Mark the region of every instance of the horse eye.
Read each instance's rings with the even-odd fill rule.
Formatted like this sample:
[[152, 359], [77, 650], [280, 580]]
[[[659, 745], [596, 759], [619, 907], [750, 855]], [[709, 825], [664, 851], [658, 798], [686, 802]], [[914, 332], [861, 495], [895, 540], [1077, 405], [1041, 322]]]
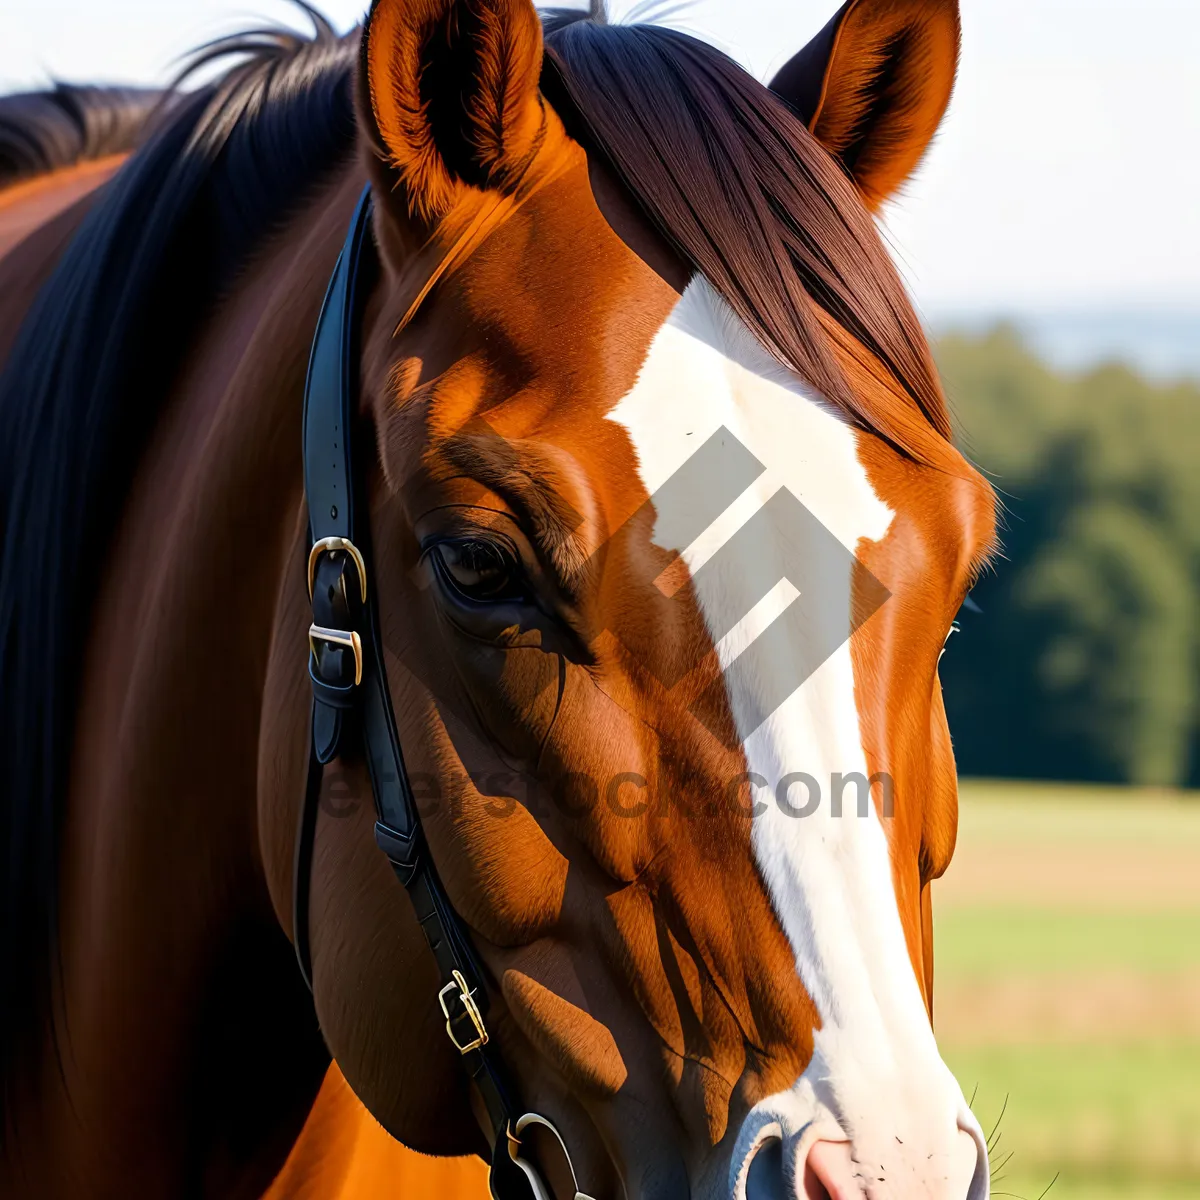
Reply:
[[468, 599], [479, 602], [494, 602], [519, 599], [524, 595], [519, 564], [505, 549], [490, 541], [465, 539], [441, 542], [433, 547], [436, 562], [444, 579], [457, 591]]

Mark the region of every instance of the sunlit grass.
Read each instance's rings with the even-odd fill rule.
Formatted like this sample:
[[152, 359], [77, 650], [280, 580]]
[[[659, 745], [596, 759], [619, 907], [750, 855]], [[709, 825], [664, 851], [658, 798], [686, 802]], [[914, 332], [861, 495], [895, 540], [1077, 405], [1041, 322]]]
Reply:
[[[1200, 967], [1200, 904], [1171, 901], [1180, 892], [1123, 896], [1090, 870], [1093, 863], [1139, 864], [1151, 881], [1160, 862], [1178, 874], [1181, 855], [1193, 854], [1200, 873], [1200, 801], [1131, 791], [974, 783], [964, 786], [960, 840], [964, 863], [1037, 865], [1050, 873], [1076, 865], [1072, 885], [1055, 892], [1055, 880], [1031, 889], [1028, 869], [1010, 884], [1004, 871], [992, 871], [982, 887], [947, 889], [942, 903], [935, 894], [937, 996], [947, 1005], [1003, 995], [1002, 986], [1018, 978], [1026, 992], [1045, 988], [1058, 1013], [1092, 1000], [1085, 1041], [1015, 1019], [1006, 1031], [1004, 1005], [986, 1022], [942, 1009], [940, 1024], [959, 1035], [944, 1041], [942, 1050], [988, 1130], [1006, 1104], [993, 1161], [1012, 1155], [993, 1185], [995, 1195], [1035, 1200], [1057, 1174], [1046, 1200], [1200, 1200], [1200, 1041], [1193, 1024], [1178, 1028], [1179, 1012], [1155, 1001], [1173, 979], [1193, 978]], [[1142, 1012], [1136, 1023], [1103, 1020], [1105, 995], [1094, 990], [1116, 978], [1136, 983]], [[1095, 856], [1097, 847], [1109, 847], [1116, 857]]]
[[960, 782], [961, 837], [975, 837], [997, 842], [1063, 843], [1068, 846], [1090, 843], [1122, 844], [1131, 840], [1140, 846], [1163, 844], [1200, 846], [1200, 794], [1115, 786], [1048, 784], [987, 780], [965, 780]]
[[1067, 1172], [1043, 1174], [1023, 1174], [1017, 1171], [1007, 1172], [993, 1185], [993, 1200], [1135, 1200], [1198, 1200], [1200, 1193], [1195, 1177], [1190, 1175], [1182, 1179], [1141, 1177], [1129, 1178], [1100, 1168], [1098, 1173], [1089, 1171], [1074, 1174]]
[[1106, 968], [1119, 968], [1139, 972], [1162, 972], [1200, 966], [1200, 912], [1132, 913], [1095, 913], [1025, 908], [1016, 897], [1011, 907], [989, 906], [947, 910], [935, 908], [936, 972], [939, 980], [972, 976], [996, 976], [1034, 971], [1063, 974]]
[[1200, 1042], [1155, 1041], [1152, 1032], [1119, 1045], [944, 1048], [947, 1059], [968, 1095], [975, 1093], [975, 1112], [988, 1131], [1008, 1098], [999, 1133], [999, 1153], [1012, 1152], [1011, 1171], [1025, 1178], [1044, 1174], [1043, 1185], [1057, 1171], [1074, 1178], [1105, 1173], [1126, 1178], [1190, 1178], [1200, 1196]]

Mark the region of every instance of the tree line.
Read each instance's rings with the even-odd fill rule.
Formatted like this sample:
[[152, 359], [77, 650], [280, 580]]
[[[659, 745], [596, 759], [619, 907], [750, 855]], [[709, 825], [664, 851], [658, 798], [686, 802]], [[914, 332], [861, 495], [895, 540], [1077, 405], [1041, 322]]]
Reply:
[[1001, 326], [981, 336], [947, 335], [935, 350], [966, 454], [988, 475], [1000, 495], [1002, 553], [971, 593], [979, 611], [964, 608], [940, 666], [960, 772], [973, 775], [1122, 782], [1168, 787], [1200, 783], [1200, 382], [1155, 383], [1116, 363], [1075, 375], [1052, 370], [1032, 355], [1012, 328]]

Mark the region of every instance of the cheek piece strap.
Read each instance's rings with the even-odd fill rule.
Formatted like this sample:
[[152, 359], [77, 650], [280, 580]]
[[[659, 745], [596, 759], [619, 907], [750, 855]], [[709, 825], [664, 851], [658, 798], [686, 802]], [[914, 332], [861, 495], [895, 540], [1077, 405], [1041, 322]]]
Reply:
[[[380, 640], [378, 611], [372, 586], [369, 520], [352, 444], [357, 408], [361, 307], [379, 268], [370, 234], [372, 202], [369, 186], [361, 195], [326, 293], [311, 349], [304, 400], [303, 457], [310, 546], [307, 571], [313, 618], [308, 634], [308, 664], [313, 693], [308, 776], [297, 836], [293, 892], [293, 937], [301, 974], [312, 989], [309, 912], [313, 850], [324, 766], [347, 749], [361, 753], [368, 767], [376, 811], [375, 839], [409, 895], [443, 983], [435, 997], [450, 1037], [482, 1102], [495, 1139], [489, 1180], [494, 1200], [556, 1200], [534, 1166], [521, 1156], [521, 1133], [534, 1124], [548, 1129], [567, 1152], [557, 1129], [542, 1115], [521, 1112], [486, 1027], [489, 1001], [482, 968], [464, 926], [447, 897], [425, 843], [396, 728]], [[575, 1200], [590, 1200], [576, 1187]]]

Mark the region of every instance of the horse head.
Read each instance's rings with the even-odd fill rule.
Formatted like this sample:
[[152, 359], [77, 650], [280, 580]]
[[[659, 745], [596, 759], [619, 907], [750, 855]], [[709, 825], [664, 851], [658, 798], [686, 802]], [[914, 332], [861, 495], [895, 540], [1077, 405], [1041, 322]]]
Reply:
[[[928, 346], [871, 217], [917, 165], [945, 110], [955, 74], [959, 21], [953, 0], [851, 0], [766, 89], [714, 50], [670, 30], [540, 17], [528, 0], [377, 0], [363, 35], [358, 87], [359, 138], [371, 178], [379, 269], [362, 321], [360, 417], [370, 432], [370, 530], [381, 639], [397, 726], [433, 863], [486, 976], [488, 1038], [535, 1115], [521, 1142], [554, 1196], [980, 1198], [989, 1194], [986, 1142], [932, 1036], [932, 881], [946, 869], [955, 843], [957, 783], [936, 668], [950, 624], [993, 538], [992, 492], [956, 451]], [[354, 1090], [391, 1133], [420, 1150], [466, 1154], [494, 1137], [443, 1031], [436, 975], [411, 906], [373, 841], [365, 769], [349, 758], [325, 785], [310, 898], [314, 995], [326, 1040]], [[287, 838], [296, 802], [265, 790], [262, 815], [275, 907], [286, 913], [293, 878]], [[296, 676], [273, 668], [267, 687], [283, 712]]]

